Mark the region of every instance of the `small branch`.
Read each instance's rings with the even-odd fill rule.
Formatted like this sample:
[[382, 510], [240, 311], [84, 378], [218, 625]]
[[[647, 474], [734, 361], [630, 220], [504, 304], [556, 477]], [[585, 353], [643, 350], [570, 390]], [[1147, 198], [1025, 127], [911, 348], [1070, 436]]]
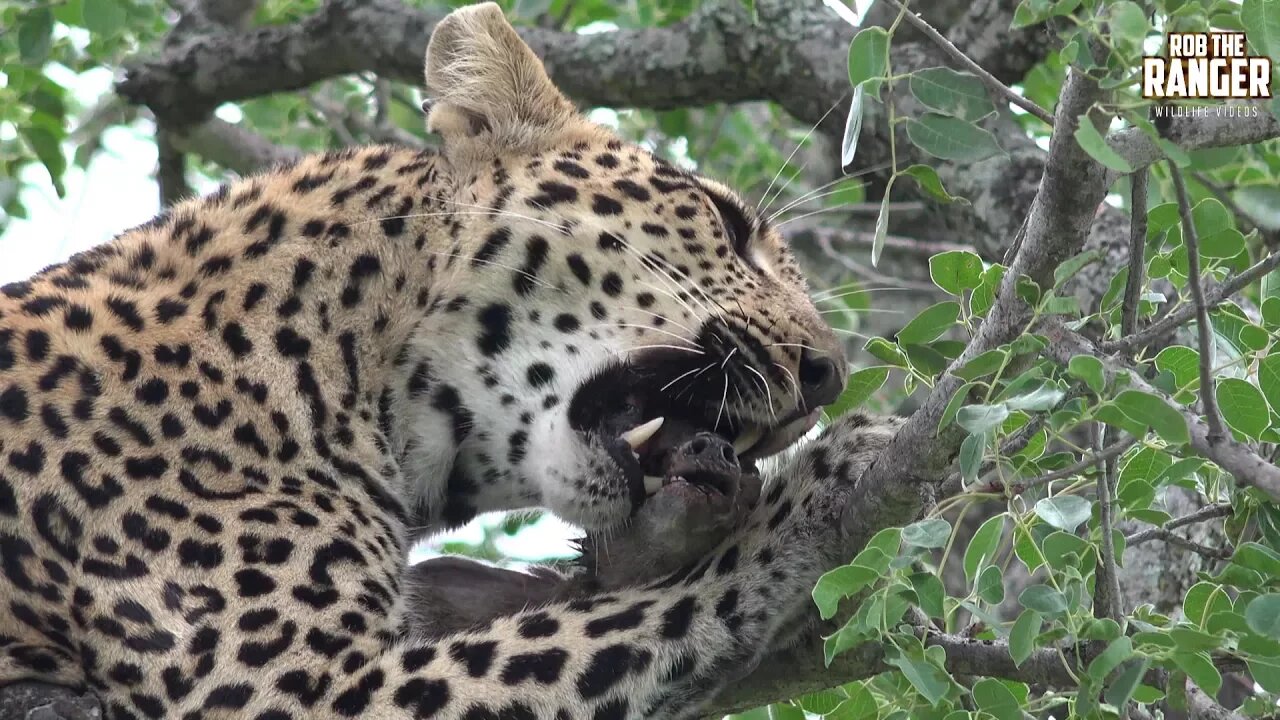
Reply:
[[157, 126], [155, 140], [158, 154], [156, 176], [161, 207], [167, 207], [194, 194], [186, 179], [186, 160], [182, 151], [177, 148], [170, 138], [170, 133], [162, 126]]
[[1193, 720], [1245, 720], [1244, 716], [1237, 712], [1228, 709], [1218, 703], [1197, 686], [1188, 678], [1186, 684], [1186, 694], [1188, 705], [1189, 717]]
[[[1106, 353], [1119, 353], [1146, 345], [1164, 336], [1194, 318], [1197, 310], [1193, 305], [1185, 305], [1170, 312], [1139, 333], [1100, 345], [1101, 350]], [[1231, 297], [1276, 268], [1280, 267], [1280, 253], [1274, 253], [1256, 263], [1248, 269], [1230, 278], [1207, 293], [1205, 301], [1209, 308], [1215, 307]]]
[[[1228, 560], [1233, 556], [1235, 549], [1229, 545], [1221, 547], [1211, 547], [1192, 541], [1164, 528], [1153, 528], [1142, 532], [1143, 536], [1140, 541], [1159, 540], [1178, 547], [1191, 551], [1208, 558], [1220, 560]], [[1132, 544], [1126, 542], [1127, 546]]]
[[[1162, 137], [1185, 150], [1230, 146], [1249, 145], [1280, 136], [1280, 120], [1273, 116], [1263, 102], [1252, 102], [1217, 107], [1218, 111], [1209, 114], [1157, 119]], [[1139, 128], [1131, 127], [1109, 134], [1106, 139], [1112, 149], [1127, 160], [1134, 169], [1146, 167], [1165, 158], [1165, 154], [1156, 141]], [[1227, 108], [1235, 108], [1239, 113], [1233, 115], [1221, 111]], [[1108, 176], [1108, 182], [1119, 176], [1117, 172]]]
[[1116, 442], [1062, 469], [1032, 479], [1020, 484], [1023, 491], [1059, 480], [1074, 476], [1093, 467], [1117, 457], [1136, 444], [1137, 440], [1133, 438], [1128, 438]]
[[1240, 485], [1254, 487], [1266, 494], [1275, 502], [1280, 502], [1280, 469], [1259, 456], [1252, 448], [1227, 436], [1211, 442], [1208, 428], [1199, 415], [1170, 400], [1164, 393], [1150, 385], [1127, 361], [1117, 357], [1104, 355], [1092, 341], [1068, 329], [1058, 320], [1052, 319], [1041, 324], [1038, 329], [1050, 342], [1044, 351], [1047, 356], [1064, 365], [1075, 355], [1090, 354], [1102, 360], [1105, 373], [1109, 378], [1124, 373], [1130, 387], [1156, 396], [1181, 414], [1187, 424], [1192, 448], [1233, 476]]
[[1212, 328], [1210, 324], [1201, 275], [1198, 237], [1194, 225], [1191, 208], [1182, 176], [1175, 163], [1170, 162], [1168, 166], [1180, 209], [1183, 240], [1187, 251], [1188, 265], [1188, 280], [1196, 312], [1199, 355], [1200, 395], [1209, 429], [1209, 442], [1214, 443], [1225, 437], [1223, 423], [1217, 403], [1213, 375], [1213, 355]]
[[1131, 189], [1130, 203], [1131, 207], [1129, 269], [1124, 299], [1121, 327], [1121, 337], [1128, 337], [1136, 333], [1141, 290], [1143, 285], [1145, 269], [1145, 249], [1147, 226], [1147, 202], [1148, 172], [1144, 167], [1130, 175]]
[[1230, 515], [1234, 511], [1228, 503], [1208, 506], [1193, 513], [1170, 520], [1162, 527], [1151, 528], [1134, 533], [1126, 537], [1126, 546], [1131, 547], [1155, 539], [1162, 538], [1161, 531], [1169, 531], [1187, 525], [1223, 517]]
[[185, 152], [197, 155], [244, 176], [279, 164], [294, 162], [303, 155], [298, 149], [277, 145], [257, 134], [238, 125], [215, 118], [202, 124], [170, 132], [171, 143]]
[[1105, 436], [1105, 426], [1097, 422], [1091, 424], [1095, 455], [1098, 459], [1097, 497], [1099, 505], [1099, 525], [1101, 533], [1101, 563], [1095, 583], [1095, 618], [1109, 618], [1122, 625], [1124, 613], [1121, 605], [1123, 596], [1119, 586], [1119, 578], [1112, 534], [1114, 525], [1113, 516], [1113, 496], [1116, 490], [1116, 457], [1119, 453], [1104, 458], [1102, 446]]
[[891, 4], [904, 13], [904, 17], [908, 22], [942, 49], [954, 60], [979, 78], [993, 92], [1006, 101], [1022, 108], [1051, 127], [1055, 124], [1053, 115], [1032, 101], [1019, 95], [976, 63], [921, 17], [908, 9], [897, 0], [888, 0]]

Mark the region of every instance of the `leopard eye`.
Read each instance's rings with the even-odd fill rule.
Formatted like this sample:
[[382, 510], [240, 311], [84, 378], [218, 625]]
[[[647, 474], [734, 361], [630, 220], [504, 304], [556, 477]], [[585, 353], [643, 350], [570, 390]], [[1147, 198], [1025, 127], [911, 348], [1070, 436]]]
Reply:
[[747, 219], [738, 205], [732, 201], [713, 192], [709, 192], [709, 196], [716, 208], [726, 231], [730, 245], [738, 255], [747, 258], [747, 251], [752, 235], [752, 225]]

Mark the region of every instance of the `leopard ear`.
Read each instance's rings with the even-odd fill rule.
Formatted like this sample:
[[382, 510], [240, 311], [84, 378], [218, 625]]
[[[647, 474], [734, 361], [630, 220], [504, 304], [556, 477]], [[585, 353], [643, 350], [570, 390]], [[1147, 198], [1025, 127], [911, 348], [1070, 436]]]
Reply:
[[576, 123], [582, 123], [573, 105], [554, 86], [537, 57], [518, 35], [494, 2], [459, 8], [437, 23], [426, 52], [425, 75], [427, 89], [432, 98], [427, 123], [428, 130], [442, 136], [445, 154], [453, 160], [485, 160], [507, 152], [536, 152], [558, 141]]

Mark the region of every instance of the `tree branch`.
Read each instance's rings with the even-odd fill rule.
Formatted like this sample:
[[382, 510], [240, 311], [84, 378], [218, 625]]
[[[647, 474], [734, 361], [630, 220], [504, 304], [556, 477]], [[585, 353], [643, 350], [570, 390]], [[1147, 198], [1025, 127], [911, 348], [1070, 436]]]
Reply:
[[[958, 369], [974, 357], [1021, 335], [1030, 317], [1030, 309], [1015, 293], [1015, 280], [1022, 274], [1044, 284], [1058, 264], [1078, 251], [1106, 190], [1104, 168], [1090, 158], [1074, 140], [1073, 133], [1079, 118], [1097, 101], [1101, 92], [1093, 80], [1073, 70], [1066, 80], [1055, 119], [1055, 132], [1050, 142], [1049, 158], [1027, 221], [1027, 232], [1021, 251], [1013, 260], [990, 311], [967, 348], [950, 366]], [[933, 498], [965, 436], [955, 424], [937, 432], [944, 409], [963, 381], [948, 372], [859, 481], [843, 520], [852, 547], [861, 547], [880, 528], [910, 523]], [[715, 708], [740, 707], [741, 697], [752, 706], [806, 692], [805, 688], [830, 687], [848, 679], [844, 672], [824, 672], [816, 665], [822, 655], [820, 638], [806, 637], [800, 646], [799, 659], [780, 662], [774, 656], [744, 680], [728, 688]], [[772, 688], [777, 694], [770, 698], [762, 697], [761, 688]], [[984, 667], [978, 674], [999, 674], [993, 665]], [[799, 673], [805, 661], [813, 664]]]
[[[1194, 318], [1197, 311], [1196, 306], [1188, 304], [1171, 311], [1139, 333], [1115, 341], [1105, 342], [1099, 346], [1104, 353], [1120, 353], [1149, 344], [1170, 333]], [[1208, 308], [1213, 308], [1230, 298], [1258, 279], [1280, 266], [1280, 252], [1268, 256], [1256, 263], [1248, 269], [1234, 276], [1206, 293], [1205, 304]]]
[[[1280, 135], [1280, 121], [1270, 113], [1263, 103], [1252, 102], [1221, 105], [1207, 109], [1207, 113], [1157, 119], [1156, 125], [1163, 138], [1186, 150], [1253, 144]], [[1156, 141], [1139, 128], [1132, 127], [1109, 134], [1107, 143], [1136, 169], [1146, 167], [1165, 158], [1165, 154]]]
[[1053, 116], [1034, 102], [1018, 94], [980, 66], [915, 12], [910, 11], [898, 0], [889, 0], [898, 10], [905, 13], [905, 19], [925, 36], [939, 46], [957, 63], [978, 77], [988, 87], [989, 91], [995, 94], [1007, 103], [1012, 103], [1049, 125], [1053, 126]]
[[1208, 506], [1196, 512], [1170, 520], [1163, 527], [1151, 528], [1131, 534], [1125, 538], [1127, 548], [1152, 540], [1162, 538], [1161, 531], [1169, 531], [1187, 525], [1228, 516], [1234, 511], [1228, 503]]
[[1215, 443], [1225, 437], [1222, 418], [1217, 405], [1212, 367], [1213, 353], [1212, 327], [1210, 323], [1202, 284], [1198, 234], [1194, 224], [1191, 207], [1181, 173], [1171, 161], [1168, 165], [1178, 203], [1181, 219], [1182, 238], [1187, 251], [1188, 277], [1195, 312], [1199, 354], [1200, 395], [1209, 430], [1209, 441]]
[[294, 162], [303, 155], [299, 150], [274, 144], [265, 138], [238, 125], [214, 118], [198, 125], [185, 127], [178, 131], [170, 131], [171, 142], [184, 152], [195, 154], [241, 175], [247, 175], [280, 164]]
[[1055, 319], [1044, 323], [1039, 329], [1050, 341], [1045, 353], [1056, 361], [1065, 365], [1074, 355], [1087, 354], [1096, 356], [1103, 361], [1105, 374], [1110, 378], [1120, 374], [1126, 375], [1130, 387], [1159, 397], [1183, 416], [1188, 426], [1191, 447], [1197, 452], [1213, 461], [1233, 476], [1239, 484], [1256, 488], [1270, 496], [1273, 502], [1280, 502], [1280, 469], [1268, 462], [1246, 445], [1226, 436], [1211, 442], [1209, 429], [1198, 415], [1169, 400], [1163, 393], [1153, 387], [1124, 360], [1104, 355], [1093, 342], [1068, 329]]
[[1188, 678], [1186, 685], [1186, 693], [1189, 715], [1192, 720], [1245, 720], [1244, 716], [1237, 712], [1229, 710], [1218, 703], [1197, 686]]

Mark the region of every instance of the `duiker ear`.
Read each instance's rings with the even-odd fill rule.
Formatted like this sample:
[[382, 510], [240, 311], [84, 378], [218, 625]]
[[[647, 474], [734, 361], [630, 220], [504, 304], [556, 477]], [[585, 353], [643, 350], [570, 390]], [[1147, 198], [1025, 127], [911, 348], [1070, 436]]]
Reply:
[[428, 93], [433, 97], [427, 121], [428, 130], [442, 135], [446, 155], [455, 160], [488, 160], [500, 153], [537, 151], [557, 142], [578, 118], [575, 108], [553, 85], [539, 60], [506, 20], [497, 4], [489, 2], [457, 9], [437, 24], [426, 52], [425, 76]]

